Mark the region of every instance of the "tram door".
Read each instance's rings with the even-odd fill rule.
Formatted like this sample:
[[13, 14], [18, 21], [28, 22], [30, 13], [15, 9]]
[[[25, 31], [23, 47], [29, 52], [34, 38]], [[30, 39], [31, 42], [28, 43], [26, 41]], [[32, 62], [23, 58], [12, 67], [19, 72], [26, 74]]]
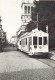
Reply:
[[35, 35], [33, 38], [33, 44], [35, 50], [37, 47], [37, 37]]
[[29, 42], [28, 47], [29, 51], [30, 51], [32, 43], [32, 37], [29, 37]]
[[39, 50], [42, 51], [43, 45], [43, 41], [42, 37], [39, 37]]

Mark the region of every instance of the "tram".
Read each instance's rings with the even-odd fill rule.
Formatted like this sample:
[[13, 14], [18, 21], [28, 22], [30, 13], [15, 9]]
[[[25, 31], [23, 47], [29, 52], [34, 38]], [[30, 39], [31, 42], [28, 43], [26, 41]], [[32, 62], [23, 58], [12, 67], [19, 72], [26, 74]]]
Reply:
[[26, 32], [25, 34], [21, 35], [19, 39], [18, 38], [17, 48], [22, 51], [28, 53], [28, 55], [32, 56], [33, 55], [44, 55], [48, 54], [49, 48], [49, 34], [45, 32], [44, 32], [41, 30], [35, 29], [30, 32]]

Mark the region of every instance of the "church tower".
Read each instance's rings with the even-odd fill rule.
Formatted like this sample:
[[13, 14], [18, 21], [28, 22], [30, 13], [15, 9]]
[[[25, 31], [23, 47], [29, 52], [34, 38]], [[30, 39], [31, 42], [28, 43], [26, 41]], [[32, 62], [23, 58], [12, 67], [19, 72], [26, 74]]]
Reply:
[[22, 9], [22, 13], [21, 17], [22, 23], [21, 27], [24, 32], [26, 27], [26, 26], [31, 20], [31, 13], [33, 8], [33, 4], [28, 1], [23, 0], [21, 7]]

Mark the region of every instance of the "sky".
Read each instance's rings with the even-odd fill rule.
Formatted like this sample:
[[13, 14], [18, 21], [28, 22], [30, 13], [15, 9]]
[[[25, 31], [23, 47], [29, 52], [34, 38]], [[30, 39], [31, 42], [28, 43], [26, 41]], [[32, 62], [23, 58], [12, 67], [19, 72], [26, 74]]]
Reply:
[[[21, 13], [22, 11], [21, 6], [22, 0], [0, 0], [0, 13], [2, 20], [2, 25], [3, 29], [6, 33], [7, 34], [7, 38], [9, 41], [11, 37], [16, 34], [16, 30], [17, 32], [21, 25]], [[34, 0], [29, 0], [31, 2]], [[26, 1], [27, 1], [28, 0], [26, 0]], [[2, 6], [2, 7], [1, 8], [1, 6]]]

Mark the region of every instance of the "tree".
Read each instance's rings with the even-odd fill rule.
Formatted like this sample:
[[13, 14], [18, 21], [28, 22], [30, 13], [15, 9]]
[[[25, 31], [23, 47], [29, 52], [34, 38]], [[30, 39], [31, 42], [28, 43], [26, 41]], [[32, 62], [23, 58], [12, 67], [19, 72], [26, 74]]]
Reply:
[[[32, 20], [35, 21], [36, 21], [37, 17], [36, 19], [37, 15], [38, 12], [39, 17], [38, 18], [39, 22], [38, 25], [39, 23], [38, 28], [44, 31], [46, 30], [46, 25], [50, 26], [49, 27], [50, 41], [50, 48], [55, 47], [55, 42], [54, 43], [55, 39], [55, 1], [36, 1], [34, 2], [35, 6], [35, 7], [32, 12]], [[29, 31], [30, 29], [30, 31], [35, 28], [36, 28], [36, 24], [32, 22], [30, 22], [27, 26], [27, 30]], [[53, 44], [54, 46], [52, 46]], [[52, 43], [52, 44], [51, 45], [51, 43]]]

